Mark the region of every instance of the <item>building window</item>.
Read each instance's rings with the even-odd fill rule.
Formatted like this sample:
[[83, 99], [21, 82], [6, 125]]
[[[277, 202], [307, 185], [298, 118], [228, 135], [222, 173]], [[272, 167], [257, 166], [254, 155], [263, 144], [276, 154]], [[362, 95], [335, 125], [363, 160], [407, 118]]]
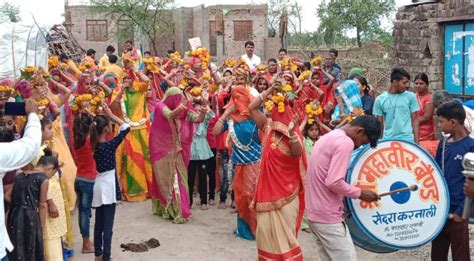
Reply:
[[470, 98], [474, 97], [474, 22], [470, 21], [456, 24], [446, 24], [445, 27], [444, 50], [444, 86], [446, 91], [456, 97]]
[[251, 21], [234, 21], [234, 40], [237, 41], [245, 41], [252, 40], [253, 38], [253, 22]]
[[106, 41], [108, 40], [107, 35], [107, 20], [86, 20], [86, 40], [89, 41]]

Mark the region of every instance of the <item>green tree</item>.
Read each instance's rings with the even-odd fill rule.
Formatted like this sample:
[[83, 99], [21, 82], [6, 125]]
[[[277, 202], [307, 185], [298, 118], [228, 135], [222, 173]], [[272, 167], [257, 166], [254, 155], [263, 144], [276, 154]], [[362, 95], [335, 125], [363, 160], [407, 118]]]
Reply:
[[15, 23], [20, 21], [21, 19], [19, 15], [20, 11], [19, 7], [11, 4], [12, 3], [6, 2], [4, 4], [0, 6], [0, 21], [3, 22], [11, 22]]
[[94, 10], [119, 21], [128, 21], [119, 25], [123, 27], [118, 29], [119, 33], [118, 37], [121, 38], [125, 36], [130, 38], [130, 34], [136, 31], [137, 29], [147, 37], [155, 54], [157, 53], [158, 47], [156, 41], [158, 38], [163, 37], [169, 32], [173, 30], [172, 14], [172, 10], [174, 6], [174, 0], [91, 0], [92, 5], [97, 9]]
[[347, 30], [355, 29], [356, 33], [357, 44], [360, 48], [362, 44], [362, 38], [364, 34], [369, 34], [380, 29], [381, 27], [381, 20], [384, 18], [389, 18], [394, 10], [395, 12], [395, 4], [394, 0], [333, 0], [329, 2], [323, 1], [318, 8], [317, 12], [321, 20], [320, 29], [325, 33], [327, 40], [334, 40], [337, 36], [339, 34]]

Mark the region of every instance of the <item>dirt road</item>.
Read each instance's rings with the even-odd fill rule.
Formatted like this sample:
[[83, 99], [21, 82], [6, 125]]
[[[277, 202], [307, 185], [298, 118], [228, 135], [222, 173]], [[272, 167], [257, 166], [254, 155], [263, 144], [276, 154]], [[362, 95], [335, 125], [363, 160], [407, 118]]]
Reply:
[[[231, 214], [229, 209], [221, 210], [214, 206], [205, 212], [195, 207], [191, 221], [186, 224], [174, 224], [157, 216], [151, 215], [151, 201], [137, 203], [122, 203], [117, 207], [112, 246], [112, 256], [114, 261], [131, 260], [135, 261], [164, 260], [257, 260], [256, 242], [244, 240], [235, 237], [232, 232], [235, 226], [236, 214]], [[357, 249], [359, 260], [428, 260], [429, 252], [429, 245], [421, 249], [381, 255], [367, 252], [361, 249]], [[121, 252], [120, 243], [139, 243], [150, 239], [155, 238], [160, 241], [161, 246], [142, 253]], [[300, 232], [300, 240], [305, 260], [318, 260], [314, 239], [310, 233]], [[80, 254], [81, 240], [77, 224], [77, 212], [74, 216], [75, 238], [75, 255], [72, 259], [73, 261], [94, 260], [94, 254]], [[93, 233], [94, 216], [91, 223], [91, 236]]]

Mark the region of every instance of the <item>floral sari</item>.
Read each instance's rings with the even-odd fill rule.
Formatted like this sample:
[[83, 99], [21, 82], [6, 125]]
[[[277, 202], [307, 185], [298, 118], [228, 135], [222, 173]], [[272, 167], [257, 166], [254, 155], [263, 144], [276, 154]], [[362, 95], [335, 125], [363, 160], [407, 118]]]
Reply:
[[[291, 156], [288, 126], [294, 115], [288, 105], [283, 113], [279, 113], [274, 109], [272, 119], [268, 120], [264, 128], [264, 134], [261, 169], [255, 195], [255, 206], [257, 213], [257, 228], [256, 237], [259, 260], [303, 260], [302, 253], [297, 238], [304, 212], [304, 180], [306, 169], [306, 156], [303, 149], [301, 156]], [[301, 145], [304, 148], [302, 135], [297, 127], [296, 131]], [[275, 133], [282, 134], [281, 138], [276, 138]]]
[[194, 129], [193, 119], [192, 118], [193, 112], [182, 112], [177, 119], [173, 119], [169, 118], [170, 112], [178, 107], [184, 98], [182, 91], [176, 87], [171, 87], [166, 92], [162, 101], [158, 102], [155, 108], [155, 116], [152, 125], [149, 142], [153, 173], [152, 179], [149, 185], [149, 192], [152, 199], [152, 209], [155, 214], [167, 219], [171, 219], [175, 223], [185, 223], [191, 216], [189, 205], [188, 184], [187, 179], [188, 175], [187, 168], [190, 158], [190, 152]]

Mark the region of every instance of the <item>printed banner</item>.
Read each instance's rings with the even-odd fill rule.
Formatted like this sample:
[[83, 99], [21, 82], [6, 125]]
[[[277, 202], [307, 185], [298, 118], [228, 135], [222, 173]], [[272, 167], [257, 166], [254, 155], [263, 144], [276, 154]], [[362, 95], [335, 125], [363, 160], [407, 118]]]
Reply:
[[353, 164], [352, 169], [347, 178], [349, 183], [363, 189], [369, 189], [381, 193], [387, 192], [415, 185], [419, 188], [415, 191], [406, 191], [383, 197], [380, 201], [368, 203], [354, 198], [349, 200], [353, 210], [352, 214], [365, 231], [369, 233], [378, 240], [393, 247], [401, 249], [417, 246], [430, 242], [445, 225], [449, 202], [449, 195], [442, 174], [434, 161], [425, 151], [413, 144], [400, 141], [385, 141], [378, 144], [377, 148], [365, 151]]

